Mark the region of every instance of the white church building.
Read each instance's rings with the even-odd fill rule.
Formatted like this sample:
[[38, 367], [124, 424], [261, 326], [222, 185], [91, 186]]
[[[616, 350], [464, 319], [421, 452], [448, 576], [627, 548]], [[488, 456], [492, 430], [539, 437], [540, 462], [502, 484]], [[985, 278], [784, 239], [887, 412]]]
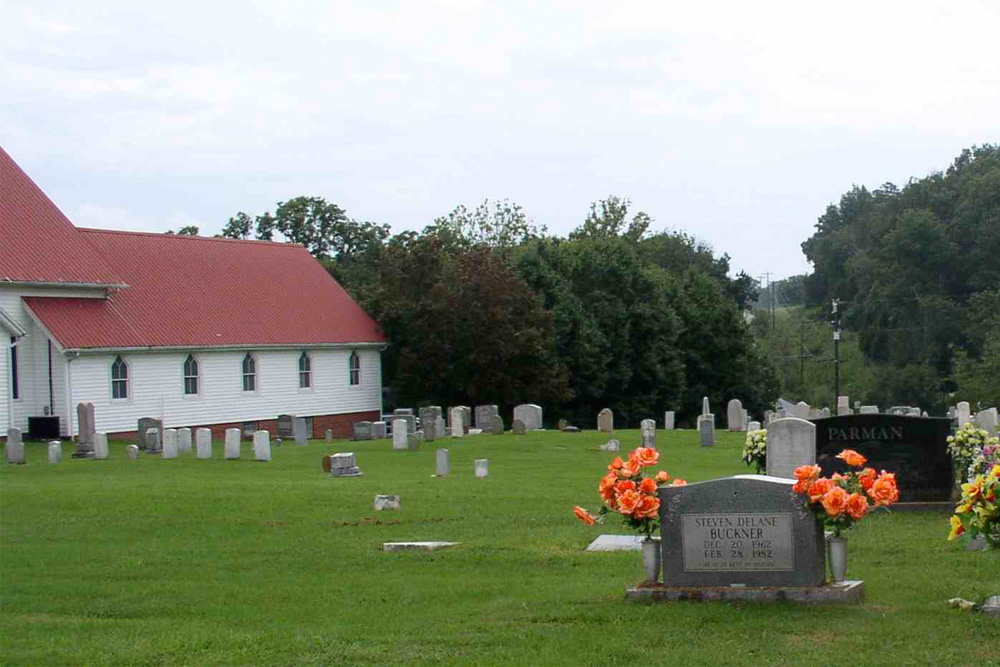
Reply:
[[337, 437], [350, 437], [354, 421], [379, 419], [382, 410], [380, 353], [387, 341], [377, 325], [302, 246], [295, 244], [76, 228], [4, 151], [0, 149], [0, 366], [0, 436], [13, 426], [34, 437], [55, 431], [64, 438], [78, 435], [77, 403], [94, 404], [96, 430], [121, 437], [133, 436], [140, 418], [162, 419], [165, 427], [210, 427], [218, 438], [226, 427], [276, 430], [279, 414], [306, 417], [315, 438], [332, 428]]

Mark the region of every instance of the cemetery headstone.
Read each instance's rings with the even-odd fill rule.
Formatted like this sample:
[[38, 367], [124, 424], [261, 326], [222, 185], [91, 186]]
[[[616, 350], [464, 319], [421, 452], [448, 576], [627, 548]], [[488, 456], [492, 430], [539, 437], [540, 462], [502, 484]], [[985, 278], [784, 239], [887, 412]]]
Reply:
[[163, 430], [159, 428], [149, 428], [145, 434], [145, 439], [147, 446], [147, 452], [151, 454], [158, 454], [162, 453], [162, 438]]
[[656, 427], [656, 422], [652, 419], [645, 419], [640, 423], [641, 441], [643, 447], [650, 447], [655, 449], [657, 444]]
[[793, 409], [793, 415], [800, 419], [808, 419], [809, 417], [810, 408], [809, 404], [803, 401], [799, 401], [801, 402], [796, 403]]
[[407, 424], [405, 419], [397, 418], [393, 420], [392, 427], [393, 449], [399, 451], [406, 450], [408, 445], [407, 439], [408, 435], [407, 428]]
[[100, 460], [105, 460], [109, 458], [109, 449], [107, 435], [101, 431], [94, 434], [93, 446], [94, 448], [94, 458]]
[[333, 430], [331, 429], [326, 429], [325, 432], [325, 439], [327, 444], [331, 444], [333, 440]]
[[673, 587], [725, 587], [734, 586], [814, 587], [824, 584], [826, 576], [824, 534], [821, 526], [792, 489], [795, 481], [752, 475], [743, 475], [680, 486], [659, 488], [663, 581]]
[[830, 408], [826, 407], [824, 407], [821, 411], [821, 418], [827, 418], [831, 417], [831, 412]]
[[[440, 406], [426, 406], [418, 409], [418, 413], [422, 426], [426, 427], [428, 423], [432, 423], [436, 425], [437, 418], [443, 414]], [[436, 435], [444, 435], [442, 431], [436, 430]]]
[[475, 462], [475, 476], [480, 479], [488, 477], [489, 473], [489, 463], [488, 459], [476, 459]]
[[860, 407], [859, 414], [864, 415], [868, 415], [879, 414], [879, 410], [878, 406], [864, 405]]
[[767, 435], [766, 464], [767, 476], [792, 479], [795, 468], [805, 465], [810, 465], [816, 463], [816, 425], [809, 421], [793, 417], [773, 421], [768, 427]]
[[512, 431], [514, 435], [525, 435], [526, 431], [525, 424], [519, 419], [514, 419], [512, 426]]
[[495, 415], [492, 419], [491, 428], [491, 433], [495, 435], [504, 435], [504, 423], [502, 417], [499, 415]]
[[[816, 463], [822, 467], [824, 476], [847, 471], [847, 465], [835, 457], [845, 448], [856, 450], [868, 459], [866, 466], [877, 470], [888, 470], [894, 472], [899, 483], [900, 500], [904, 502], [945, 501], [950, 499], [953, 483], [950, 458], [947, 452], [947, 438], [951, 433], [950, 419], [942, 418], [913, 419], [909, 417], [872, 414], [828, 418], [816, 426]], [[770, 451], [772, 439], [769, 431], [768, 446]]]
[[711, 414], [710, 406], [708, 397], [706, 395], [703, 399], [702, 412], [702, 416], [706, 416]]
[[490, 433], [492, 430], [492, 417], [500, 413], [497, 405], [480, 405], [475, 407], [475, 427], [482, 430], [485, 433]]
[[435, 431], [436, 435], [439, 434], [443, 438], [448, 437], [448, 432], [446, 427], [446, 423], [445, 419], [443, 415], [440, 415], [434, 419], [435, 427]]
[[738, 399], [731, 399], [727, 406], [727, 420], [728, 430], [733, 431], [746, 431], [746, 424], [745, 415], [741, 401]]
[[95, 412], [93, 404], [89, 402], [82, 402], [77, 404], [78, 430], [79, 434], [77, 440], [77, 446], [90, 446], [93, 441], [93, 435], [96, 431], [95, 422]]
[[704, 418], [699, 422], [700, 441], [701, 447], [708, 447], [715, 446], [715, 436], [714, 423], [713, 419]]
[[991, 435], [997, 435], [998, 431], [998, 418], [996, 408], [985, 410], [976, 413], [975, 419], [980, 428], [987, 431]]
[[852, 414], [850, 403], [849, 396], [838, 396], [837, 405], [837, 416], [844, 416]]
[[557, 430], [561, 431], [565, 430], [569, 425], [569, 421], [564, 418], [558, 420], [557, 425]]
[[450, 457], [449, 450], [444, 448], [436, 450], [436, 476], [443, 477], [450, 475]]
[[311, 436], [310, 430], [306, 418], [302, 417], [295, 417], [294, 422], [294, 433], [295, 441], [297, 446], [307, 446], [309, 437]]
[[604, 445], [600, 447], [601, 451], [616, 452], [621, 451], [620, 442], [616, 439], [611, 439]]
[[[395, 409], [393, 413], [393, 422], [399, 419], [405, 420], [406, 424], [406, 433], [413, 433], [416, 429], [416, 418], [413, 413], [413, 410], [408, 408]], [[395, 423], [393, 427], [395, 430]]]
[[278, 427], [277, 436], [283, 438], [290, 438], [294, 436], [295, 430], [295, 425], [294, 421], [297, 416], [290, 414], [283, 414], [278, 416]]
[[253, 449], [255, 460], [260, 461], [271, 461], [270, 433], [265, 430], [259, 430], [254, 433], [253, 440]]
[[186, 427], [177, 429], [178, 449], [179, 454], [180, 453], [192, 452], [192, 436], [191, 429]]
[[131, 444], [126, 446], [126, 454], [127, 460], [137, 460], [139, 456], [140, 448], [136, 445]]
[[775, 414], [774, 412], [770, 410], [766, 410], [764, 416], [764, 422], [765, 424], [769, 424], [774, 418]]
[[412, 433], [407, 434], [407, 449], [410, 451], [419, 451], [421, 443], [423, 439], [423, 432], [419, 430]]
[[373, 505], [375, 511], [392, 510], [401, 510], [401, 495], [384, 495], [380, 494], [375, 496]]
[[467, 406], [460, 406], [462, 413], [462, 419], [463, 429], [465, 433], [469, 432], [473, 425], [472, 421], [473, 417], [472, 409]]
[[465, 432], [464, 425], [464, 413], [462, 407], [454, 407], [450, 409], [449, 414], [450, 434], [452, 438], [462, 438]]
[[363, 475], [360, 469], [356, 464], [354, 452], [345, 452], [343, 453], [335, 453], [329, 457], [330, 477], [351, 477]]
[[152, 418], [145, 417], [138, 420], [137, 432], [138, 434], [138, 447], [143, 450], [148, 450], [148, 445], [146, 435], [149, 429], [153, 428], [158, 430], [162, 430], [162, 422]]
[[423, 440], [426, 442], [434, 442], [437, 436], [435, 420], [431, 420], [429, 421], [423, 421], [421, 429], [423, 432]]
[[47, 456], [48, 462], [51, 464], [58, 464], [62, 458], [62, 446], [60, 441], [48, 441]]
[[399, 408], [394, 411], [394, 415], [399, 416], [413, 416], [414, 412], [412, 408]]
[[211, 430], [208, 428], [197, 428], [195, 435], [195, 440], [196, 458], [201, 459], [208, 459], [212, 458], [212, 447]]
[[8, 464], [24, 465], [26, 462], [21, 430], [14, 427], [9, 427], [7, 431], [6, 452], [6, 459]]
[[513, 413], [513, 419], [521, 421], [525, 431], [540, 429], [542, 426], [543, 415], [541, 406], [534, 404], [523, 404], [515, 407]]
[[372, 422], [368, 421], [360, 421], [353, 424], [353, 439], [357, 441], [364, 441], [372, 439]]
[[608, 408], [604, 408], [598, 413], [597, 422], [598, 430], [605, 433], [610, 433], [614, 431], [613, 420], [613, 412]]
[[921, 414], [921, 409], [918, 407], [911, 407], [908, 412], [908, 416], [915, 417], [921, 417], [922, 413]]
[[747, 427], [748, 432], [749, 431], [753, 431], [760, 430], [761, 428], [761, 423], [756, 421], [750, 421]]
[[224, 455], [225, 459], [240, 459], [241, 430], [238, 428], [228, 428], [225, 433], [225, 442]]
[[383, 439], [387, 438], [387, 427], [386, 422], [382, 421], [377, 421], [372, 423], [372, 435], [373, 439]]
[[959, 428], [972, 421], [970, 405], [967, 401], [962, 401], [957, 403], [956, 408], [956, 414]]
[[823, 414], [822, 410], [815, 408], [810, 408], [808, 418], [810, 420], [822, 418]]
[[168, 429], [163, 430], [163, 436], [162, 457], [165, 459], [172, 459], [178, 457], [177, 433], [175, 429]]
[[664, 415], [664, 430], [675, 430], [675, 411], [666, 411]]

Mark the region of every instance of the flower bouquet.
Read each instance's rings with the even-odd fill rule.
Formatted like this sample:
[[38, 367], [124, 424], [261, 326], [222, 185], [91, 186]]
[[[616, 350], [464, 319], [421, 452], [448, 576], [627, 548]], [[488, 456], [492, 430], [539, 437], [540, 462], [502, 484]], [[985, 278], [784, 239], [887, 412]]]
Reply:
[[[596, 516], [580, 506], [573, 507], [575, 514], [583, 522], [592, 525], [602, 521], [609, 511], [620, 513], [624, 525], [649, 539], [659, 526], [659, 513], [660, 501], [657, 494], [658, 485], [666, 485], [671, 478], [667, 471], [659, 470], [653, 478], [643, 475], [643, 469], [656, 465], [659, 459], [659, 452], [653, 447], [639, 447], [631, 452], [627, 462], [618, 456], [609, 464], [607, 474], [601, 479], [598, 488], [603, 504]], [[678, 486], [687, 484], [683, 479], [674, 479], [669, 485]]]
[[[846, 476], [836, 472], [830, 477], [820, 477], [821, 468], [817, 465], [806, 465], [795, 469], [794, 474], [797, 481], [792, 490], [806, 497], [810, 508], [820, 522], [834, 532], [835, 537], [841, 537], [843, 532], [867, 515], [872, 508], [887, 507], [898, 500], [899, 494], [895, 479], [895, 474], [883, 471], [878, 475], [872, 467], [849, 471]], [[864, 456], [853, 450], [845, 449], [836, 457], [846, 462], [852, 468], [862, 468], [867, 461]]]
[[955, 466], [956, 481], [960, 483], [974, 478], [978, 475], [985, 474], [1000, 455], [1000, 437], [991, 437], [985, 429], [978, 428], [976, 424], [969, 422], [956, 431], [955, 435], [947, 437], [947, 448]]
[[742, 459], [747, 466], [755, 465], [757, 474], [761, 474], [766, 471], [766, 461], [767, 429], [757, 429], [759, 430], [748, 431], [746, 437], [744, 446]]
[[948, 540], [953, 540], [967, 531], [973, 537], [984, 535], [987, 543], [994, 547], [1000, 547], [1000, 463], [995, 463], [985, 475], [979, 474], [971, 481], [962, 485], [962, 499], [950, 520], [952, 529]]

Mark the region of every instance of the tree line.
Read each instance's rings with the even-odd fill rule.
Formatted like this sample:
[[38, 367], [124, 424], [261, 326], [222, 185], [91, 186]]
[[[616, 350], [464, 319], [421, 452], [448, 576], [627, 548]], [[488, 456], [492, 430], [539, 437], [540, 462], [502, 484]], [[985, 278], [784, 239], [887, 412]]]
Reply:
[[272, 240], [276, 235], [303, 244], [378, 323], [390, 341], [382, 357], [383, 384], [391, 390], [390, 402], [405, 406], [498, 403], [505, 411], [522, 402], [542, 403], [550, 420], [564, 418], [589, 427], [600, 408], [611, 407], [619, 424], [634, 426], [643, 418], [660, 418], [664, 410], [677, 410], [680, 422], [692, 422], [706, 395], [716, 407], [737, 396], [751, 412], [761, 413], [777, 399], [778, 383], [774, 370], [757, 346], [744, 314], [759, 295], [755, 281], [745, 274], [729, 277], [729, 256], [716, 257], [711, 248], [682, 232], [651, 232], [652, 218], [644, 212], [631, 213], [629, 200], [613, 196], [594, 203], [578, 227], [566, 237], [552, 236], [513, 202], [485, 202], [471, 210], [461, 205], [422, 229], [391, 235], [387, 225], [351, 220], [341, 208], [318, 197], [300, 197], [278, 204], [274, 212], [254, 216], [241, 212], [228, 221], [222, 236]]

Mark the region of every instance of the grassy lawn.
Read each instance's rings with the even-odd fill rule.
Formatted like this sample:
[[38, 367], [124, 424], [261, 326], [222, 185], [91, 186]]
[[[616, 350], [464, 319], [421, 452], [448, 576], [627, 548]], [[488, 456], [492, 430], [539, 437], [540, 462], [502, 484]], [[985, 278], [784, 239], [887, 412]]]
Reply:
[[[394, 452], [390, 441], [274, 447], [272, 463], [254, 463], [247, 442], [240, 461], [223, 461], [221, 443], [215, 443], [214, 460], [142, 458], [127, 462], [123, 443], [112, 443], [110, 461], [73, 461], [66, 457], [58, 466], [47, 465], [44, 443], [26, 444], [29, 466], [0, 466], [0, 661], [4, 664], [346, 664], [369, 663], [474, 664], [764, 664], [848, 662], [859, 664], [996, 664], [1000, 653], [1000, 619], [952, 610], [945, 600], [958, 596], [978, 601], [1000, 592], [1000, 556], [947, 542], [947, 514], [907, 513], [870, 517], [850, 534], [849, 577], [866, 580], [868, 600], [859, 606], [815, 608], [797, 606], [691, 602], [653, 605], [624, 601], [625, 588], [643, 578], [640, 553], [585, 553], [584, 548], [598, 533], [624, 533], [617, 522], [588, 528], [573, 517], [574, 503], [597, 509], [597, 483], [612, 455], [596, 450], [608, 438], [595, 432], [546, 434], [484, 436], [425, 444], [420, 452]], [[696, 431], [659, 432], [662, 467], [692, 482], [749, 471], [739, 462], [742, 435], [719, 432], [719, 446], [701, 449]], [[353, 450], [365, 476], [333, 480], [321, 471], [323, 454]], [[384, 553], [381, 543], [400, 540], [459, 540], [461, 546], [432, 553]], [[402, 494], [402, 511], [374, 513], [371, 502], [377, 493]], [[433, 479], [435, 447], [451, 449], [452, 477]], [[474, 479], [473, 460], [489, 458], [491, 477]], [[615, 433], [628, 450], [639, 444], [638, 430]]]

